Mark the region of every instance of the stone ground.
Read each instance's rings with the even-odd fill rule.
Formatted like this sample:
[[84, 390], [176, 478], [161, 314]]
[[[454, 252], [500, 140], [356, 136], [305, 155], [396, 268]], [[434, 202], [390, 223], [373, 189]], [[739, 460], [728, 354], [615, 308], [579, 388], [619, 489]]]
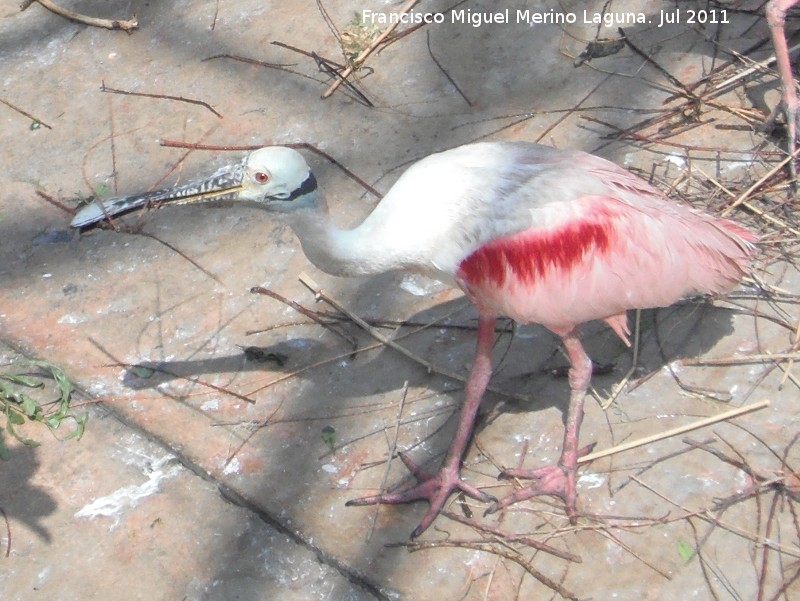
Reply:
[[[521, 139], [592, 151], [637, 170], [674, 194], [721, 212], [780, 161], [781, 149], [754, 128], [777, 99], [775, 74], [765, 68], [713, 94], [717, 85], [746, 68], [741, 61], [725, 66], [734, 50], [758, 61], [769, 56], [768, 31], [759, 2], [698, 3], [610, 2], [606, 13], [640, 10], [649, 22], [623, 25], [631, 44], [574, 66], [590, 40], [619, 38], [617, 27], [583, 23], [583, 14], [602, 13], [604, 2], [465, 2], [458, 10], [510, 10], [512, 24], [447, 23], [420, 28], [371, 57], [356, 82], [373, 107], [342, 91], [321, 100], [329, 81], [310, 58], [271, 43], [276, 40], [342, 63], [341, 49], [315, 2], [247, 0], [61, 1], [79, 13], [124, 20], [136, 13], [140, 28], [130, 34], [77, 24], [35, 5], [20, 13], [17, 0], [0, 3], [0, 158], [0, 336], [5, 374], [27, 371], [23, 357], [49, 360], [77, 384], [73, 412], [89, 417], [83, 438], [68, 441], [69, 419], [52, 437], [40, 423], [19, 429], [42, 446], [16, 443], [0, 417], [9, 457], [0, 463], [0, 588], [3, 599], [414, 599], [789, 599], [800, 592], [797, 499], [798, 383], [789, 363], [756, 358], [796, 349], [798, 274], [790, 261], [799, 233], [785, 186], [773, 176], [730, 213], [764, 237], [753, 277], [727, 299], [693, 302], [641, 315], [641, 357], [634, 382], [606, 409], [590, 398], [581, 439], [603, 449], [768, 398], [769, 408], [590, 463], [580, 474], [580, 521], [571, 527], [558, 506], [537, 499], [484, 518], [482, 506], [457, 498], [412, 548], [407, 541], [425, 506], [344, 507], [346, 500], [407, 481], [407, 471], [389, 452], [395, 447], [435, 466], [451, 437], [462, 386], [384, 347], [345, 320], [336, 335], [278, 300], [248, 291], [258, 284], [313, 311], [327, 310], [297, 278], [304, 271], [355, 314], [375, 320], [406, 320], [384, 330], [428, 363], [467, 374], [474, 342], [474, 313], [459, 293], [424, 278], [399, 274], [340, 281], [309, 265], [291, 232], [255, 208], [196, 206], [138, 213], [119, 221], [120, 230], [70, 231], [68, 209], [93, 194], [131, 193], [200, 176], [244, 153], [195, 151], [161, 145], [163, 139], [238, 147], [276, 143], [313, 143], [384, 193], [412, 159], [477, 139]], [[498, 497], [512, 488], [495, 477], [502, 466], [537, 466], [557, 459], [568, 383], [556, 374], [566, 364], [554, 335], [528, 325], [498, 337], [494, 388], [464, 466], [470, 480]], [[357, 223], [377, 200], [335, 166], [306, 151], [340, 223]], [[592, 379], [599, 400], [607, 397], [631, 366], [631, 354], [600, 324], [588, 324], [585, 341], [595, 360], [612, 368]], [[359, 45], [376, 31], [352, 25], [355, 11], [396, 12], [402, 4], [341, 2], [324, 3], [329, 20]], [[515, 23], [516, 9], [577, 16], [564, 25]], [[727, 9], [727, 13], [699, 13], [728, 23], [691, 24], [690, 9]], [[678, 96], [675, 78], [703, 98], [693, 105]], [[449, 8], [433, 0], [416, 8], [419, 13]], [[233, 59], [231, 55], [285, 66], [280, 69]], [[740, 356], [749, 362], [724, 365], [713, 360]], [[30, 393], [52, 401], [52, 388]], [[110, 89], [156, 95], [151, 97], [111, 93]]]

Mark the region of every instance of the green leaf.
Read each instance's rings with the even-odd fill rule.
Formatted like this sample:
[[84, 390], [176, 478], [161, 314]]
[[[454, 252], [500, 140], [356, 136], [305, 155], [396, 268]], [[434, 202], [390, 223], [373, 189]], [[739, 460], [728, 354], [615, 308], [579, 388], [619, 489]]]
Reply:
[[[36, 447], [40, 446], [40, 443], [22, 436], [17, 433], [12, 424], [12, 420], [10, 418], [6, 424], [9, 433], [20, 442], [25, 445], [31, 447]], [[13, 413], [8, 416], [10, 417]]]
[[44, 423], [49, 427], [54, 430], [58, 428], [63, 420], [64, 420], [65, 416], [60, 413], [52, 414], [54, 415], [49, 415], [44, 419]]
[[16, 384], [32, 388], [39, 388], [44, 386], [44, 384], [38, 376], [31, 376], [19, 374], [3, 374], [0, 378]]
[[14, 410], [9, 407], [7, 413], [8, 421], [7, 423], [10, 431], [13, 425], [23, 425], [25, 422], [24, 416], [20, 413], [18, 411]]
[[27, 395], [22, 394], [21, 397], [20, 407], [24, 414], [33, 420], [39, 411], [40, 414], [40, 409], [38, 404], [32, 398]]
[[88, 414], [84, 414], [71, 416], [75, 422], [75, 429], [63, 439], [68, 440], [73, 439], [80, 440], [84, 433], [86, 424], [88, 420]]
[[137, 365], [133, 365], [129, 371], [135, 376], [142, 379], [146, 379], [150, 378], [154, 375], [155, 371], [151, 368], [145, 366]]
[[30, 363], [39, 367], [46, 369], [51, 373], [59, 388], [62, 401], [68, 400], [74, 388], [71, 382], [61, 368], [49, 362], [45, 361], [34, 360]]
[[5, 443], [4, 438], [2, 434], [2, 428], [0, 428], [0, 460], [7, 461], [10, 457], [10, 452]]
[[685, 541], [679, 540], [677, 544], [678, 548], [678, 552], [681, 558], [685, 562], [691, 560], [695, 553], [693, 546]]
[[322, 430], [322, 438], [324, 443], [333, 451], [335, 447], [335, 429], [331, 426], [325, 426]]

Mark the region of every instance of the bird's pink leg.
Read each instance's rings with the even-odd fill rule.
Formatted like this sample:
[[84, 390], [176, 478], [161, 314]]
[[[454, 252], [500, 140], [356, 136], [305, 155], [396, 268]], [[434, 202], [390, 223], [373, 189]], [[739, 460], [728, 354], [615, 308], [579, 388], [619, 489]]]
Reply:
[[451, 493], [457, 489], [471, 497], [484, 502], [496, 501], [495, 499], [463, 481], [460, 476], [461, 460], [470, 441], [475, 420], [480, 403], [490, 378], [492, 369], [491, 358], [496, 317], [487, 315], [480, 315], [479, 320], [475, 358], [466, 386], [466, 397], [460, 415], [456, 433], [443, 464], [436, 476], [427, 474], [402, 455], [403, 462], [421, 482], [416, 486], [408, 490], [396, 493], [387, 493], [348, 501], [346, 505], [389, 504], [396, 504], [425, 499], [429, 501], [430, 507], [411, 535], [413, 539], [428, 528], [440, 512]]
[[591, 445], [583, 448], [578, 447], [579, 432], [584, 412], [584, 400], [592, 372], [592, 365], [582, 346], [576, 330], [573, 330], [562, 338], [572, 366], [569, 371], [569, 380], [571, 392], [566, 418], [564, 437], [561, 457], [557, 465], [532, 470], [516, 469], [505, 470], [500, 477], [529, 478], [537, 480], [532, 485], [518, 490], [489, 507], [486, 513], [493, 513], [519, 501], [540, 495], [547, 495], [559, 497], [564, 501], [567, 514], [573, 522], [577, 512], [576, 500], [577, 460], [591, 450]]
[[[785, 20], [788, 10], [799, 1], [797, 0], [772, 0], [767, 4], [766, 11], [767, 19], [771, 32], [778, 70], [782, 86], [782, 96], [787, 125], [788, 149], [790, 154], [794, 154], [796, 146], [797, 122], [800, 111], [800, 103], [797, 96], [785, 32]], [[796, 176], [796, 169], [795, 162], [793, 159], [790, 163], [790, 171], [793, 181]]]

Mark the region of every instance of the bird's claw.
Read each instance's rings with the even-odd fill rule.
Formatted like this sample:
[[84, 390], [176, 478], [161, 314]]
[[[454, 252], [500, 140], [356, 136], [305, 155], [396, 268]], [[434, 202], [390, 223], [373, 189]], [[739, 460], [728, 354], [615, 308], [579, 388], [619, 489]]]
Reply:
[[385, 493], [351, 500], [346, 503], [347, 506], [356, 506], [376, 504], [401, 504], [424, 499], [429, 501], [430, 506], [420, 522], [411, 534], [412, 539], [418, 537], [427, 529], [442, 510], [451, 493], [458, 489], [466, 495], [479, 501], [496, 503], [497, 499], [462, 480], [460, 476], [458, 464], [444, 466], [434, 475], [427, 472], [414, 463], [405, 454], [400, 454], [400, 458], [409, 470], [420, 482], [409, 490], [393, 493]]
[[578, 450], [573, 458], [562, 457], [561, 461], [556, 465], [531, 470], [525, 469], [511, 469], [505, 470], [497, 477], [502, 479], [513, 478], [520, 478], [536, 480], [530, 485], [519, 489], [500, 500], [493, 503], [485, 510], [484, 515], [492, 514], [513, 504], [537, 496], [553, 496], [562, 499], [565, 505], [565, 511], [571, 522], [575, 522], [577, 515], [577, 459], [591, 452], [595, 444], [590, 444]]

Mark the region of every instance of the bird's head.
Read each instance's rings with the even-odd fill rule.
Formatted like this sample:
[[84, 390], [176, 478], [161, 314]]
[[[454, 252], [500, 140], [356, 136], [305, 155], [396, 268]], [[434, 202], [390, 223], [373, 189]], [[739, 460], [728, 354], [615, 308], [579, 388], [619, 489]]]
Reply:
[[316, 207], [318, 202], [317, 183], [308, 165], [300, 153], [290, 148], [276, 146], [262, 148], [252, 152], [243, 164], [225, 166], [207, 178], [158, 191], [104, 199], [85, 206], [77, 213], [71, 223], [71, 227], [82, 228], [145, 205], [182, 204], [215, 201], [239, 201], [252, 202], [272, 210], [290, 212], [302, 207]]
[[277, 146], [262, 148], [252, 152], [248, 157], [244, 165], [244, 171], [236, 200], [250, 201], [262, 204], [268, 208], [280, 209], [313, 197], [317, 190], [317, 183], [307, 163], [300, 153], [290, 148]]

